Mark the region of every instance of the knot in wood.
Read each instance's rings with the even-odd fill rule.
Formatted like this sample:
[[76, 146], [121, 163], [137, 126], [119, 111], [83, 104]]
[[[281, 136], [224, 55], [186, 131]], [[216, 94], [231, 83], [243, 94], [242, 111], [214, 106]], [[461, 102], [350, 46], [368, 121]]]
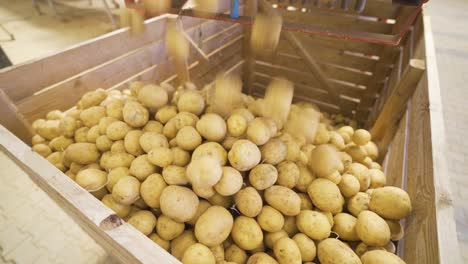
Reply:
[[119, 227], [123, 222], [121, 218], [117, 215], [115, 214], [111, 214], [103, 220], [101, 222], [99, 225], [100, 228], [105, 231], [113, 229]]

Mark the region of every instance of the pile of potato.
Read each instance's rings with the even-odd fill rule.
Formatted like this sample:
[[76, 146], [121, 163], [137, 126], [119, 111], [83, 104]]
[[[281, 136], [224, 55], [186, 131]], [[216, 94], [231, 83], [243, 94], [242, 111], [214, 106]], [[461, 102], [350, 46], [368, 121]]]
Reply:
[[292, 84], [283, 79], [274, 79], [264, 98], [255, 98], [241, 93], [239, 78], [217, 78], [215, 85], [199, 90], [190, 83], [176, 89], [167, 84], [156, 85], [136, 82], [123, 92], [98, 90], [85, 94], [73, 109], [66, 112], [50, 111], [44, 119], [35, 120], [33, 127], [37, 134], [32, 138], [33, 150], [40, 154], [129, 223], [156, 243], [186, 264], [235, 263], [289, 263], [346, 263], [383, 264], [404, 263], [395, 253], [395, 242], [403, 238], [403, 229], [400, 221], [411, 213], [411, 200], [403, 189], [386, 186], [386, 177], [376, 160], [378, 156], [378, 150], [368, 131], [346, 125], [336, 126], [332, 125], [351, 121], [337, 115], [330, 119], [315, 106], [304, 102], [292, 103]]

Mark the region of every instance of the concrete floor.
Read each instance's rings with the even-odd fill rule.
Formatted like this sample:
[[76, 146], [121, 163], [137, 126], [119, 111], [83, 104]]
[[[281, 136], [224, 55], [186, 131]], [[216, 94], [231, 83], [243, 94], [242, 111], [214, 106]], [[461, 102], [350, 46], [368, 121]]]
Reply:
[[[465, 139], [468, 120], [468, 75], [468, 0], [431, 0], [428, 9], [432, 22], [442, 93], [447, 141], [447, 155], [453, 195], [456, 211], [457, 230], [462, 254], [466, 263], [468, 263], [468, 143]], [[33, 8], [30, 0], [0, 0], [0, 23], [7, 29], [15, 35], [16, 41], [8, 41], [8, 36], [0, 28], [0, 44], [13, 63], [17, 64], [53, 53], [80, 42], [110, 31], [112, 27], [102, 8], [102, 1], [94, 0], [94, 5], [90, 8], [87, 0], [65, 0], [67, 6], [59, 6], [60, 13], [65, 15], [66, 22], [52, 16], [46, 5], [42, 4], [43, 9], [47, 15], [39, 16]], [[91, 244], [87, 251], [94, 250], [99, 258], [82, 261], [88, 263], [99, 262], [105, 259], [105, 255], [97, 245]], [[15, 259], [14, 254], [6, 255], [0, 238], [0, 263]], [[64, 250], [53, 246], [58, 242], [50, 241], [47, 249], [56, 255]], [[76, 234], [82, 241], [87, 241], [87, 236], [76, 230]], [[45, 199], [44, 203], [53, 203]], [[37, 222], [38, 227], [44, 223]], [[41, 254], [39, 249], [35, 254]]]

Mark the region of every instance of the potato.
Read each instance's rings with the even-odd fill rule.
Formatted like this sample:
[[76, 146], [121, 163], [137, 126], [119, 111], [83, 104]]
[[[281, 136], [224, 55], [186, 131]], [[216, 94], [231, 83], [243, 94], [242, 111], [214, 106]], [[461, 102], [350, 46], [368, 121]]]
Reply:
[[129, 125], [133, 127], [141, 127], [145, 125], [148, 121], [149, 119], [149, 114], [148, 110], [139, 103], [135, 101], [128, 100], [125, 104], [122, 110], [123, 118], [124, 121]]
[[187, 166], [190, 161], [190, 153], [178, 147], [172, 147], [171, 150], [173, 154], [173, 165], [180, 166]]
[[112, 140], [121, 140], [125, 138], [126, 134], [130, 131], [131, 131], [131, 127], [126, 123], [122, 121], [116, 121], [110, 124], [109, 124], [106, 130], [106, 135]]
[[352, 137], [352, 141], [359, 146], [364, 146], [369, 143], [369, 142], [371, 139], [371, 135], [367, 130], [361, 129], [359, 129], [355, 131]]
[[391, 240], [393, 241], [397, 241], [404, 237], [404, 229], [400, 222], [395, 221], [391, 220], [386, 220], [391, 232]]
[[313, 142], [314, 145], [320, 145], [328, 143], [330, 140], [330, 134], [326, 127], [323, 123], [320, 123], [318, 126], [315, 138]]
[[247, 261], [247, 257], [248, 259], [247, 253], [242, 249], [236, 245], [234, 244], [233, 244], [226, 248], [225, 253], [225, 260], [229, 262], [232, 262], [240, 264], [245, 264]]
[[118, 120], [123, 120], [123, 115], [124, 101], [119, 99], [113, 99], [115, 100], [111, 100], [106, 106], [106, 112], [107, 116], [112, 117]]
[[298, 246], [294, 240], [287, 237], [282, 237], [284, 238], [280, 238], [274, 245], [273, 248], [274, 254], [280, 264], [285, 264], [294, 263], [301, 264], [302, 262], [301, 252]]
[[66, 170], [63, 164], [63, 152], [54, 152], [49, 155], [48, 155], [46, 159], [56, 167], [62, 171], [66, 171]]
[[224, 166], [227, 162], [227, 156], [228, 156], [226, 151], [219, 143], [215, 142], [207, 142], [203, 144], [202, 144], [196, 148], [194, 152], [192, 154], [192, 160], [196, 160], [204, 156], [212, 156], [217, 158], [221, 166]]
[[260, 151], [257, 146], [248, 140], [239, 140], [234, 143], [232, 148], [228, 154], [228, 158], [231, 165], [236, 169], [240, 171], [246, 171], [251, 169], [260, 163], [261, 155]]
[[336, 214], [342, 211], [344, 203], [344, 199], [340, 192], [338, 186], [329, 180], [319, 178], [314, 180], [308, 188], [307, 192], [313, 203], [316, 207], [323, 211], [330, 212]]
[[171, 119], [177, 115], [177, 106], [167, 105], [162, 107], [156, 112], [155, 117], [155, 119], [163, 124], [165, 124]]
[[148, 157], [147, 155], [141, 155], [134, 159], [131, 164], [129, 170], [130, 174], [136, 177], [138, 180], [143, 181], [151, 174], [156, 172], [156, 166], [149, 162]]
[[110, 150], [113, 142], [105, 135], [100, 135], [96, 140], [96, 146], [99, 151], [104, 152], [105, 152]]
[[360, 240], [356, 233], [356, 229], [355, 228], [357, 220], [357, 218], [349, 214], [345, 213], [340, 213], [335, 215], [333, 219], [335, 224], [333, 226], [332, 231], [333, 231], [338, 234], [340, 239], [348, 241], [358, 241]]
[[163, 191], [167, 186], [167, 185], [163, 178], [160, 174], [155, 173], [148, 176], [141, 184], [140, 189], [140, 193], [141, 197], [149, 207], [154, 208], [160, 208], [160, 198]]
[[275, 185], [265, 190], [264, 197], [266, 202], [274, 208], [278, 210], [283, 214], [287, 216], [294, 216], [299, 214], [301, 201], [300, 197], [292, 190], [282, 186], [277, 186]]
[[81, 143], [74, 143], [68, 146], [65, 151], [64, 154], [66, 159], [77, 163], [87, 165], [85, 164], [90, 164], [96, 162], [99, 158], [100, 154], [96, 146], [96, 145], [89, 143], [83, 143], [79, 142]]
[[199, 201], [195, 193], [191, 190], [185, 187], [177, 186], [174, 185], [164, 188], [160, 197], [160, 208], [162, 213], [174, 220], [180, 222], [185, 222], [190, 220], [196, 213]]
[[284, 230], [280, 230], [280, 231], [269, 233], [271, 232], [266, 232], [265, 235], [265, 244], [268, 248], [273, 249], [274, 244], [281, 238], [286, 237], [288, 237], [288, 233]]
[[301, 254], [301, 258], [303, 262], [312, 261], [315, 259], [316, 255], [316, 249], [315, 242], [304, 234], [300, 233], [298, 233], [292, 238], [297, 245], [299, 249]]
[[53, 110], [49, 112], [48, 112], [46, 116], [46, 119], [49, 120], [61, 120], [64, 115], [60, 110]]
[[106, 187], [110, 193], [111, 192], [112, 192], [114, 186], [122, 177], [131, 175], [129, 173], [129, 172], [128, 168], [124, 167], [120, 167], [110, 170], [107, 176], [107, 183]]
[[234, 201], [233, 197], [231, 196], [223, 196], [217, 193], [216, 192], [213, 196], [208, 199], [209, 202], [214, 205], [218, 205], [223, 207], [225, 208], [229, 208], [233, 205]]
[[274, 258], [267, 254], [263, 252], [259, 252], [261, 253], [256, 253], [249, 257], [247, 263], [248, 264], [278, 264], [278, 263]]
[[259, 215], [257, 217], [257, 221], [260, 227], [264, 230], [268, 232], [277, 232], [281, 230], [283, 228], [284, 224], [284, 218], [282, 214], [277, 210], [270, 206], [264, 206], [261, 211]]
[[73, 137], [78, 126], [75, 118], [74, 118], [70, 116], [66, 116], [60, 120], [59, 128], [61, 132], [61, 134], [67, 137]]
[[176, 137], [178, 130], [175, 123], [174, 118], [170, 120], [166, 123], [163, 128], [163, 132], [162, 132], [165, 137], [170, 140], [170, 139], [174, 139]]
[[146, 132], [141, 135], [139, 139], [139, 143], [142, 149], [147, 153], [152, 149], [158, 147], [169, 147], [169, 144], [167, 140], [164, 136], [164, 135], [154, 132]]
[[86, 137], [87, 142], [91, 143], [95, 143], [98, 137], [101, 135], [99, 131], [99, 127], [97, 124], [89, 129], [87, 134]]
[[360, 188], [360, 184], [357, 178], [350, 174], [344, 174], [341, 181], [338, 185], [342, 195], [347, 198], [351, 197], [355, 195], [359, 192]]
[[379, 152], [377, 145], [374, 142], [370, 141], [365, 145], [364, 144], [364, 149], [365, 149], [368, 156], [369, 157], [373, 160], [376, 160], [378, 158]]
[[35, 130], [35, 132], [45, 139], [50, 140], [57, 137], [61, 135], [60, 122], [60, 120], [48, 120], [40, 123]]
[[373, 250], [365, 253], [361, 256], [361, 258], [362, 264], [405, 264], [405, 262], [396, 255], [391, 253], [384, 250]]
[[222, 174], [221, 178], [214, 186], [216, 192], [222, 195], [227, 196], [233, 195], [235, 194], [242, 188], [243, 184], [243, 178], [241, 174], [235, 169], [231, 167], [227, 166], [223, 166], [225, 167], [222, 167]]
[[359, 146], [354, 144], [350, 144], [346, 147], [345, 151], [352, 157], [353, 161], [358, 162], [363, 162], [367, 155], [365, 148], [363, 146]]
[[[37, 134], [33, 136], [31, 142], [33, 143], [31, 143], [32, 145], [41, 144], [46, 144], [49, 142], [46, 139], [41, 136]], [[73, 138], [73, 135], [72, 136]]]
[[194, 234], [192, 230], [186, 230], [178, 237], [171, 241], [171, 254], [178, 259], [181, 260], [186, 249], [192, 245], [197, 243], [197, 241]]
[[124, 152], [114, 152], [116, 153], [108, 152], [104, 152], [102, 156], [100, 161], [100, 165], [102, 168], [109, 169], [113, 169], [119, 167], [130, 167], [131, 164], [134, 159], [134, 156]]
[[150, 239], [162, 248], [167, 251], [169, 251], [170, 247], [170, 241], [165, 240], [161, 238], [158, 234], [154, 233], [149, 236]]
[[163, 127], [164, 127], [160, 122], [152, 120], [149, 120], [143, 128], [142, 130], [145, 132], [152, 132], [163, 133]]
[[244, 216], [239, 216], [235, 219], [231, 234], [234, 241], [239, 247], [245, 250], [252, 250], [261, 245], [263, 241], [263, 232], [258, 224], [255, 219]]
[[350, 141], [354, 133], [354, 129], [350, 126], [344, 126], [340, 128], [336, 131], [341, 135], [342, 135], [343, 139], [344, 139], [346, 144]]
[[258, 190], [264, 190], [274, 185], [278, 178], [278, 174], [277, 170], [273, 165], [267, 164], [259, 164], [252, 169], [249, 174], [249, 180], [250, 184]]
[[194, 127], [190, 126], [185, 126], [180, 129], [177, 133], [176, 138], [177, 145], [181, 148], [188, 151], [191, 151], [198, 147], [202, 142], [202, 138], [198, 132]]
[[137, 156], [144, 154], [144, 152], [139, 142], [140, 138], [140, 137], [145, 133], [139, 130], [131, 130], [125, 135], [124, 139], [124, 143], [125, 151], [132, 155]]
[[151, 149], [148, 153], [147, 158], [148, 156], [148, 161], [157, 166], [162, 167], [166, 167], [172, 164], [174, 157], [172, 150], [166, 147], [158, 147]]
[[333, 173], [337, 171], [341, 172], [344, 168], [344, 167], [339, 154], [336, 148], [332, 145], [324, 144], [326, 145], [320, 145], [313, 149], [308, 160], [309, 160], [309, 167], [317, 176], [322, 178], [326, 178]]
[[140, 183], [137, 178], [130, 176], [125, 176], [118, 180], [112, 189], [112, 196], [115, 201], [122, 204], [129, 205], [133, 203], [139, 199], [140, 189]]
[[367, 158], [363, 158], [365, 159], [361, 161], [362, 164], [369, 168], [371, 168], [373, 162], [371, 158], [369, 157], [365, 157]]
[[[148, 209], [149, 207], [144, 201], [141, 197], [135, 201], [133, 205], [138, 208], [141, 209]], [[141, 188], [141, 183], [140, 186]]]
[[180, 96], [179, 100], [177, 102], [177, 106], [179, 111], [182, 112], [189, 112], [199, 116], [203, 111], [205, 107], [205, 102], [202, 96], [202, 95], [195, 91], [184, 91]]
[[248, 123], [245, 117], [239, 114], [233, 114], [228, 118], [227, 123], [227, 128], [228, 134], [234, 137], [238, 137], [242, 136], [246, 132]]
[[300, 171], [298, 167], [294, 162], [288, 161], [284, 161], [277, 166], [278, 174], [278, 178], [276, 184], [289, 188], [293, 188], [298, 182], [300, 174]]
[[251, 187], [246, 187], [238, 192], [234, 197], [237, 209], [244, 215], [250, 217], [256, 217], [261, 212], [263, 203], [260, 195], [255, 188]]
[[151, 234], [156, 225], [156, 221], [157, 221], [156, 217], [154, 216], [152, 212], [146, 210], [142, 210], [137, 212], [130, 217], [127, 222], [145, 235], [147, 236]]
[[131, 206], [118, 203], [113, 199], [111, 194], [106, 194], [102, 199], [102, 203], [104, 204], [116, 213], [119, 217], [124, 218], [130, 213], [131, 207]]
[[211, 205], [208, 201], [202, 200], [199, 201], [199, 206], [198, 206], [196, 214], [193, 217], [193, 218], [188, 221], [186, 222], [191, 225], [195, 225], [199, 218], [207, 209], [211, 207]]
[[90, 107], [99, 105], [100, 103], [106, 99], [107, 95], [107, 94], [103, 89], [99, 89], [97, 90], [88, 92], [84, 94], [80, 100], [77, 105], [78, 105], [80, 109], [85, 109], [90, 108]]
[[322, 240], [329, 237], [332, 228], [325, 215], [319, 212], [310, 210], [302, 210], [296, 218], [297, 228], [303, 233], [315, 240]]
[[88, 191], [96, 191], [102, 188], [106, 184], [107, 180], [107, 173], [98, 169], [88, 168], [90, 169], [81, 170], [76, 176], [76, 183]]
[[386, 177], [382, 171], [377, 169], [369, 169], [368, 172], [370, 180], [370, 188], [375, 188], [384, 187], [386, 184]]
[[81, 111], [80, 115], [80, 119], [86, 127], [92, 127], [98, 124], [101, 118], [105, 117], [106, 115], [106, 110], [104, 107], [100, 106], [93, 106], [91, 107]]
[[312, 182], [316, 178], [308, 168], [308, 167], [303, 164], [299, 163], [298, 162], [299, 173], [299, 177], [297, 183], [295, 187], [296, 189], [302, 192], [307, 192], [307, 189], [308, 187]]
[[257, 145], [262, 145], [266, 143], [270, 138], [272, 136], [269, 127], [263, 119], [259, 118], [255, 118], [252, 122], [249, 123], [247, 130], [247, 137], [249, 140]]
[[220, 116], [216, 114], [212, 113], [204, 114], [196, 124], [196, 128], [202, 137], [210, 141], [221, 142], [226, 135], [227, 128], [224, 119]]
[[357, 236], [366, 244], [372, 246], [385, 246], [390, 240], [391, 234], [390, 229], [388, 225], [385, 220], [375, 213], [371, 211], [365, 210], [360, 213], [358, 217], [356, 222], [355, 229]]
[[381, 165], [375, 162], [372, 162], [370, 166], [369, 165], [369, 169], [373, 169], [382, 170], [382, 169]]
[[216, 194], [216, 192], [214, 188], [209, 186], [201, 186], [194, 184], [192, 184], [192, 188], [193, 190], [197, 195], [198, 196], [205, 199], [209, 199], [210, 198]]
[[287, 145], [282, 141], [278, 139], [274, 138], [275, 139], [270, 139], [267, 143], [260, 148], [263, 162], [269, 164], [276, 165], [280, 163], [286, 159], [287, 149]]
[[228, 136], [226, 137], [225, 138], [222, 143], [221, 143], [224, 148], [228, 151], [231, 149], [233, 144], [238, 140], [240, 139], [230, 136]]
[[213, 254], [208, 247], [202, 244], [198, 243], [197, 243], [188, 247], [185, 251], [183, 255], [182, 262], [185, 264], [215, 264], [216, 260]]
[[74, 135], [75, 142], [80, 143], [84, 143], [88, 142], [87, 139], [87, 133], [89, 132], [89, 128], [87, 127], [80, 127], [82, 128], [78, 128], [75, 132], [75, 137]]
[[48, 145], [44, 144], [37, 144], [32, 147], [32, 150], [36, 152], [40, 155], [45, 158], [49, 156], [52, 152], [51, 148]]
[[227, 239], [233, 228], [233, 218], [229, 211], [224, 208], [220, 206], [211, 206], [203, 213], [199, 217], [195, 224], [194, 230], [197, 240], [201, 243], [207, 246], [215, 246], [220, 244]]
[[334, 131], [331, 131], [330, 134], [330, 143], [334, 145], [337, 149], [341, 151], [345, 149], [345, 143], [343, 137], [338, 133]]
[[329, 238], [319, 242], [317, 249], [317, 253], [318, 259], [321, 264], [334, 264], [338, 263], [355, 264], [362, 264], [359, 258], [353, 251], [353, 250], [344, 243], [337, 239]]
[[166, 91], [162, 88], [156, 85], [150, 84], [143, 86], [138, 92], [138, 93], [137, 97], [139, 101], [151, 111], [155, 112], [156, 110], [165, 105], [168, 101], [168, 95]]
[[244, 108], [236, 108], [238, 109], [234, 109], [231, 113], [231, 115], [241, 115], [247, 122], [247, 124], [251, 122], [255, 117], [248, 109]]
[[395, 220], [399, 220], [404, 218], [408, 216], [412, 209], [411, 201], [408, 193], [401, 189], [396, 187], [391, 186], [388, 186], [375, 189], [370, 198], [369, 209], [373, 211], [382, 217], [386, 219]]
[[188, 181], [186, 177], [186, 168], [173, 165], [172, 165], [165, 167], [162, 172], [162, 175], [166, 183], [170, 185], [185, 185], [189, 182]]
[[356, 217], [360, 214], [361, 211], [368, 210], [369, 208], [370, 197], [367, 193], [359, 192], [358, 193], [350, 198], [347, 202], [347, 207], [348, 211]]
[[113, 153], [124, 153], [126, 154], [124, 143], [124, 141], [123, 140], [120, 140], [113, 142], [110, 150], [112, 154]]
[[313, 206], [312, 202], [309, 197], [308, 194], [302, 193], [298, 193], [299, 198], [300, 196], [301, 202], [301, 210], [313, 210], [314, 207]]
[[201, 188], [207, 188], [212, 187], [221, 179], [222, 173], [222, 168], [218, 161], [215, 157], [211, 156], [203, 156], [195, 160], [192, 158], [192, 162], [187, 166], [186, 177], [192, 184], [197, 186]]
[[182, 234], [184, 230], [185, 226], [183, 223], [180, 223], [175, 221], [164, 215], [160, 215], [157, 221], [156, 228], [157, 233], [162, 239], [167, 240], [172, 240]]

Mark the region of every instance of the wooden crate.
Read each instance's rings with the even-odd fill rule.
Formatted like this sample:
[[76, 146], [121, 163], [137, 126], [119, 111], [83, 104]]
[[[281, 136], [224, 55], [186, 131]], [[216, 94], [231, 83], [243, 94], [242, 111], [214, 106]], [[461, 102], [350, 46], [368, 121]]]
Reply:
[[[199, 86], [213, 81], [217, 72], [221, 70], [243, 74], [245, 91], [254, 95], [261, 95], [272, 76], [281, 75], [295, 82], [295, 100], [306, 100], [317, 104], [324, 111], [353, 117], [370, 129], [384, 156], [385, 170], [390, 184], [407, 189], [415, 209], [405, 222], [406, 238], [398, 245], [398, 253], [409, 263], [460, 263], [451, 198], [444, 154], [444, 133], [437, 73], [429, 17], [420, 14], [412, 29], [396, 47], [314, 35], [283, 34], [277, 54], [271, 59], [253, 58], [249, 52], [248, 45], [249, 28], [239, 24], [185, 17], [181, 18], [185, 30], [209, 57], [208, 61], [192, 48], [189, 69], [191, 79]], [[48, 57], [0, 71], [0, 122], [0, 147], [9, 155], [100, 244], [123, 263], [179, 263], [176, 259], [124, 222], [109, 209], [37, 154], [26, 144], [18, 140], [12, 133], [28, 144], [32, 135], [31, 122], [54, 109], [66, 110], [76, 103], [85, 92], [99, 88], [124, 89], [132, 80], [178, 83], [172, 59], [167, 56], [164, 40], [165, 28], [168, 15], [146, 20], [146, 31], [140, 35], [132, 35], [128, 29], [122, 29], [84, 43]], [[402, 7], [375, 8], [372, 4], [362, 15], [392, 19], [396, 23], [366, 22], [351, 14], [331, 25], [356, 22], [350, 30], [370, 31], [384, 34], [399, 31], [411, 13], [409, 9]], [[303, 13], [287, 19], [308, 20]], [[251, 7], [245, 7], [245, 15], [253, 14]]]

